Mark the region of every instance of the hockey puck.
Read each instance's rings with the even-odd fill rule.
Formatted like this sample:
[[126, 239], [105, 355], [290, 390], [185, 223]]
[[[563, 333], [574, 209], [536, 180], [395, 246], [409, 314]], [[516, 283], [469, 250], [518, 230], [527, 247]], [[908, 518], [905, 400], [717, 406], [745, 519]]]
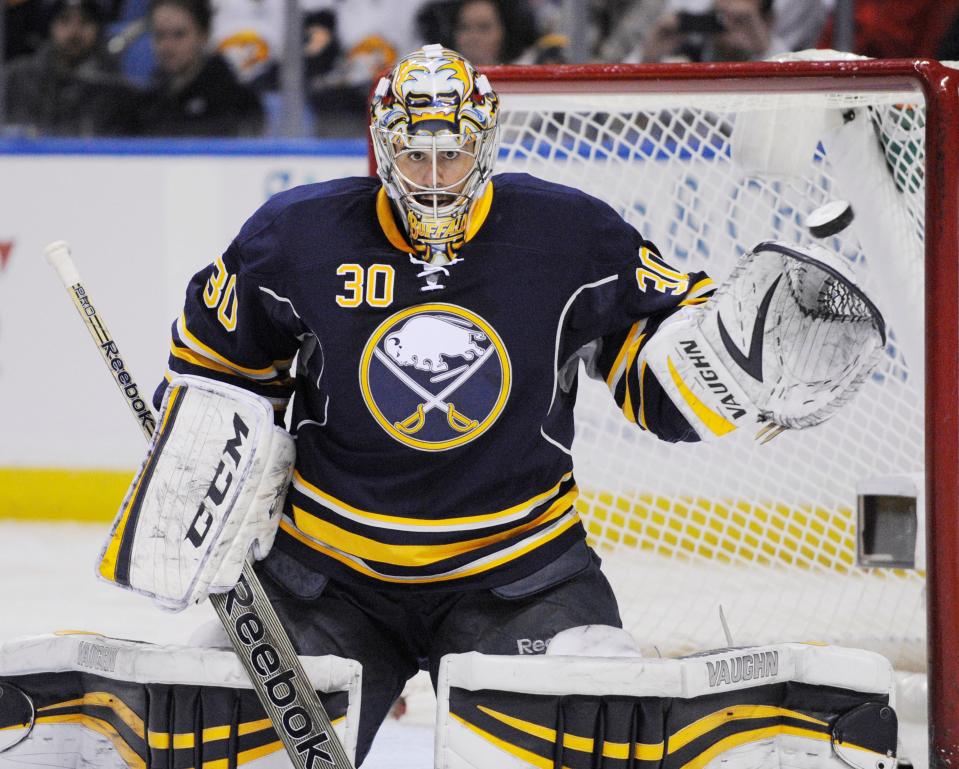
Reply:
[[817, 208], [806, 217], [806, 226], [812, 236], [819, 238], [825, 238], [836, 234], [842, 231], [853, 221], [854, 217], [852, 206], [845, 200], [835, 200]]

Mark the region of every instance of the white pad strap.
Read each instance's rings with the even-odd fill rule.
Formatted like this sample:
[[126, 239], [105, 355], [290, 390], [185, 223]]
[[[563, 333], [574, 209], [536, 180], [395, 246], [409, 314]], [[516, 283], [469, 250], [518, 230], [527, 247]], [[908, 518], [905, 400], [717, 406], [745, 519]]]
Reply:
[[173, 379], [165, 394], [159, 427], [142, 466], [128, 492], [101, 554], [98, 571], [100, 578], [154, 599], [165, 608], [179, 610], [206, 597], [209, 592], [225, 592], [236, 584], [248, 554], [262, 560], [272, 547], [295, 458], [295, 444], [290, 434], [274, 425], [272, 405], [265, 399], [237, 387], [197, 377], [184, 376]]

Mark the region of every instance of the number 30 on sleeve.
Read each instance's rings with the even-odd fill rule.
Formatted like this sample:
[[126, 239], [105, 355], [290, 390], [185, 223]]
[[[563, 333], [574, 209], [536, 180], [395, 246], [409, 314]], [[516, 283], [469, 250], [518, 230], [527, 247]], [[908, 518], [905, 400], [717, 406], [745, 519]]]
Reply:
[[217, 257], [214, 263], [214, 271], [204, 288], [203, 297], [204, 303], [208, 308], [217, 310], [217, 318], [227, 331], [231, 332], [236, 329], [237, 321], [236, 275], [228, 273], [221, 257]]
[[654, 254], [646, 247], [642, 247], [639, 252], [639, 258], [643, 266], [636, 268], [636, 278], [639, 289], [644, 292], [650, 286], [659, 292], [675, 295], [681, 295], [688, 290], [689, 279], [687, 274], [674, 270], [655, 258]]

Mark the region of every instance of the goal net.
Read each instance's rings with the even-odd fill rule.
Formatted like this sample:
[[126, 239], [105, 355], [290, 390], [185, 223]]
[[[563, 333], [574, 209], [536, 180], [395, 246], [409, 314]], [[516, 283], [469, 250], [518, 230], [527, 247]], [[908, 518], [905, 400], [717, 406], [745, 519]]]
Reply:
[[888, 321], [890, 341], [878, 367], [852, 402], [830, 421], [809, 431], [787, 432], [763, 446], [747, 433], [708, 445], [669, 445], [641, 432], [618, 412], [605, 385], [581, 378], [574, 452], [580, 511], [619, 598], [624, 622], [645, 650], [669, 656], [728, 645], [718, 613], [721, 605], [736, 645], [792, 640], [836, 643], [880, 651], [902, 670], [925, 669], [925, 573], [920, 569], [865, 569], [856, 562], [857, 487], [867, 479], [923, 472], [925, 463], [924, 396], [925, 98], [921, 84], [903, 77], [860, 81], [851, 62], [844, 70], [823, 68], [822, 77], [768, 78], [748, 65], [731, 66], [725, 77], [704, 77], [694, 68], [671, 68], [659, 79], [625, 67], [510, 71], [490, 76], [502, 99], [503, 140], [498, 171], [521, 171], [582, 189], [608, 202], [679, 268], [706, 270], [720, 283], [739, 257], [764, 239], [804, 245], [815, 241], [804, 224], [808, 213], [832, 199], [851, 201], [856, 218], [845, 231], [819, 241], [848, 260]]

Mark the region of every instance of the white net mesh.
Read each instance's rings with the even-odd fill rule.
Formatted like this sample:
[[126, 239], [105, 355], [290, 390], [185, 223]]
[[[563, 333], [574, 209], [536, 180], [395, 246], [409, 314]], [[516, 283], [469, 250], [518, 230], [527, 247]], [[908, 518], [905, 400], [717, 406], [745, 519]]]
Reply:
[[920, 92], [695, 94], [589, 93], [542, 94], [534, 82], [527, 93], [504, 93], [503, 144], [497, 171], [522, 171], [580, 188], [607, 201], [680, 268], [705, 270], [721, 281], [742, 254], [764, 239], [804, 244], [813, 240], [802, 224], [807, 213], [833, 199], [852, 200], [857, 219], [845, 231], [822, 242], [851, 261], [865, 290], [885, 315], [891, 338], [878, 366], [854, 400], [829, 422], [808, 431], [790, 432], [763, 446], [745, 434], [710, 445], [668, 445], [638, 431], [618, 413], [605, 386], [581, 379], [574, 451], [584, 519], [619, 596], [626, 625], [645, 648], [673, 654], [726, 645], [716, 607], [723, 605], [736, 644], [813, 639], [883, 651], [900, 669], [924, 669], [924, 575], [917, 571], [864, 569], [855, 564], [856, 483], [867, 478], [921, 471], [924, 467], [922, 309], [924, 106]]

